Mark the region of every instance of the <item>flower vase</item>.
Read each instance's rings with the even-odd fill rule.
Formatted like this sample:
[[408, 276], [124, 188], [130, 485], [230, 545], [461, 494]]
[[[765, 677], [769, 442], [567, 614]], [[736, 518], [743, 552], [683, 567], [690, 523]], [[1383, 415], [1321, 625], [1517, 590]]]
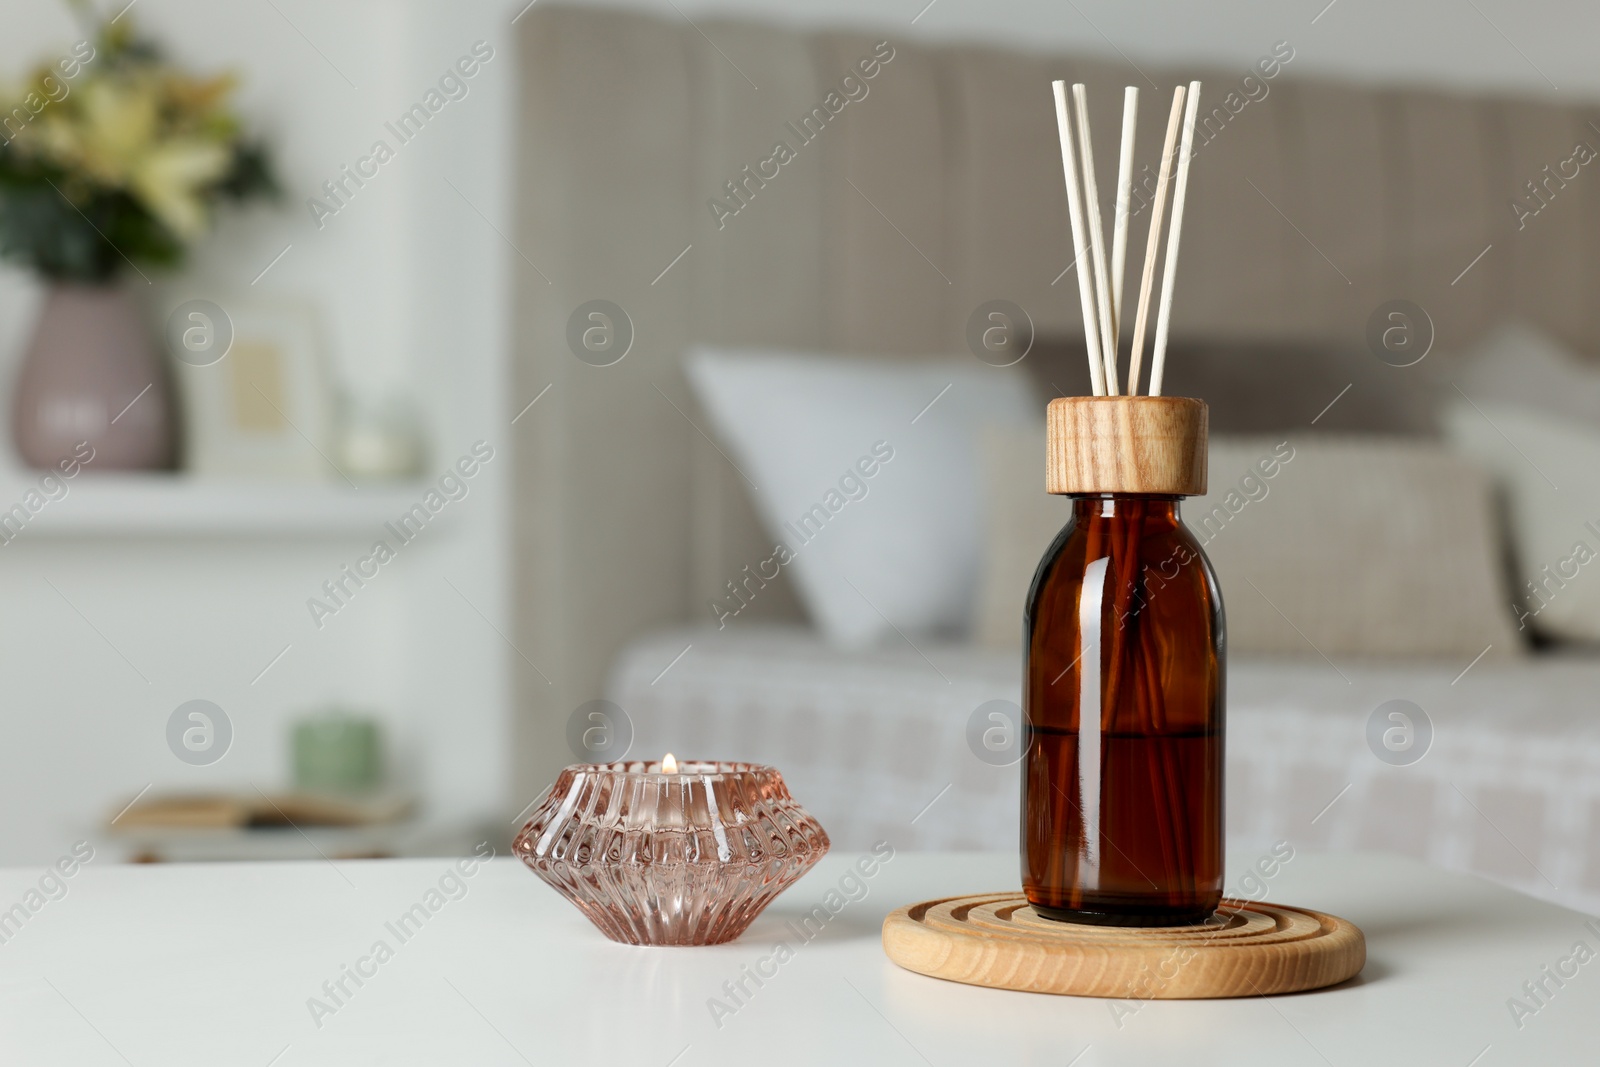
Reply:
[[118, 285], [55, 284], [47, 294], [17, 380], [13, 401], [13, 440], [22, 459], [32, 468], [51, 469], [86, 441], [93, 447], [95, 469], [162, 470], [173, 468], [177, 449], [174, 406], [166, 362], [153, 344], [138, 307], [126, 289]]

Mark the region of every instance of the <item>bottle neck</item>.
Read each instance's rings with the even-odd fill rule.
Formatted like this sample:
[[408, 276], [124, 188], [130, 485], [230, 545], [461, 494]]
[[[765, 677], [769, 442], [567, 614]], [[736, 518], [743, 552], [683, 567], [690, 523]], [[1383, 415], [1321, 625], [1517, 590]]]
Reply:
[[1073, 512], [1075, 520], [1087, 520], [1097, 518], [1137, 518], [1145, 522], [1166, 522], [1176, 525], [1180, 522], [1179, 497], [1135, 494], [1072, 495]]

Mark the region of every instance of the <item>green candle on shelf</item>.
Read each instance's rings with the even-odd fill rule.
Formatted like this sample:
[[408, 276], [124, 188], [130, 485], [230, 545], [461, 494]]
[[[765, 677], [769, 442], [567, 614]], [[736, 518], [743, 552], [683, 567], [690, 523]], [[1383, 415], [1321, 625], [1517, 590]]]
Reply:
[[378, 786], [382, 780], [381, 737], [378, 722], [339, 710], [302, 718], [294, 724], [292, 735], [294, 777], [297, 788], [306, 790], [352, 792], [369, 790]]

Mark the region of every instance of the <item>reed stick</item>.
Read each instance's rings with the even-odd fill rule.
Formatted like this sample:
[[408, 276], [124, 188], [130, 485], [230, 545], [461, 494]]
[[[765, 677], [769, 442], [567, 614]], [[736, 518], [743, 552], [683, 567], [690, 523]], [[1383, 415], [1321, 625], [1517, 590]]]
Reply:
[[1151, 290], [1158, 256], [1162, 226], [1186, 94], [1185, 87], [1175, 86], [1153, 203], [1131, 344], [1130, 365], [1127, 389], [1130, 395], [1137, 395], [1140, 380]]
[[1055, 102], [1059, 137], [1067, 192], [1069, 217], [1074, 249], [1087, 354], [1093, 391], [1096, 396], [1108, 395], [1099, 341], [1100, 334], [1095, 309], [1095, 301], [1088, 267], [1085, 263], [1086, 245], [1082, 204], [1078, 184], [1078, 170], [1073, 147], [1065, 81], [1057, 80], [1052, 83]]
[[[1068, 871], [1068, 849], [1055, 849], [1060, 862], [1056, 885], [1069, 887], [1068, 898], [1070, 907], [1081, 908], [1086, 904], [1083, 898], [1084, 879], [1079, 877], [1084, 861], [1081, 851], [1070, 856], [1076, 870]], [[1083, 561], [1094, 561], [1110, 551], [1100, 543], [1105, 537], [1103, 517], [1096, 515], [1091, 518], [1086, 531]], [[1102, 648], [1105, 631], [1102, 620], [1102, 644], [1091, 648], [1085, 644], [1079, 651], [1076, 670], [1070, 664], [1066, 670], [1073, 673], [1074, 690], [1081, 694], [1084, 656], [1092, 656], [1101, 661], [1096, 667], [1103, 672]], [[1070, 798], [1066, 791], [1058, 788], [1052, 825], [1060, 832], [1065, 832]], [[1080, 747], [1083, 738], [1082, 708], [1078, 697], [1073, 697], [1077, 710], [1077, 739]], [[1071, 814], [1082, 821], [1084, 815], [1080, 795], [1077, 811]], [[1105, 708], [1104, 677], [1102, 673], [1101, 708]], [[1102, 731], [1099, 759], [1104, 760], [1104, 735]], [[1066, 768], [1067, 775], [1075, 777], [1075, 768]], [[1080, 583], [1077, 594], [1081, 598], [1083, 591]], [[1103, 829], [1104, 813], [1102, 809], [1102, 824], [1097, 830]], [[1083, 759], [1081, 747], [1077, 759]]]
[[[1182, 757], [1171, 747], [1161, 672], [1162, 648], [1143, 623], [1148, 591], [1143, 565], [1147, 519], [1147, 502], [1134, 498], [1092, 514], [1085, 529], [1084, 562], [1107, 557], [1098, 647], [1081, 647], [1079, 655], [1099, 658], [1099, 708], [1077, 708], [1077, 744], [1083, 745], [1085, 711], [1099, 716], [1097, 761], [1104, 767], [1112, 741], [1142, 741], [1150, 778], [1153, 832], [1159, 843], [1162, 870], [1158, 889], [1167, 894], [1194, 893], [1192, 844], [1182, 832], [1184, 793]], [[1070, 113], [1064, 81], [1053, 85], [1091, 380], [1096, 396], [1119, 396], [1118, 345], [1122, 312], [1138, 95], [1135, 87], [1126, 88], [1109, 262], [1097, 185], [1085, 85], [1075, 83]], [[1151, 299], [1169, 188], [1172, 192], [1172, 208], [1152, 353], [1149, 395], [1160, 396], [1200, 87], [1199, 81], [1174, 89], [1146, 247], [1133, 333], [1127, 394], [1137, 396]], [[1069, 907], [1084, 906], [1086, 856], [1054, 849], [1054, 885], [1066, 887]], [[1065, 834], [1068, 818], [1086, 818], [1084, 810], [1071, 812], [1071, 798], [1058, 784], [1051, 804], [1053, 831]], [[1104, 835], [1105, 811], [1095, 832]]]
[[[1111, 308], [1112, 314], [1111, 333], [1120, 345], [1126, 252], [1139, 93], [1138, 87], [1128, 86], [1125, 92], [1110, 266], [1111, 274]], [[1137, 392], [1131, 378], [1127, 390], [1129, 396]]]
[[1193, 876], [1188, 836], [1180, 830], [1183, 799], [1187, 797], [1179, 767], [1172, 750], [1164, 704], [1164, 691], [1158, 665], [1163, 658], [1150, 629], [1144, 625], [1142, 611], [1134, 622], [1139, 631], [1134, 635], [1132, 654], [1136, 661], [1133, 685], [1143, 713], [1144, 726], [1153, 745], [1149, 758], [1158, 814], [1166, 816], [1161, 838], [1164, 861], [1172, 875], [1171, 889], [1193, 891]]
[[[1117, 627], [1111, 638], [1109, 677], [1102, 691], [1107, 699], [1102, 737], [1113, 737], [1116, 713], [1121, 712], [1123, 728], [1129, 735], [1142, 735], [1148, 742], [1145, 755], [1151, 780], [1155, 830], [1162, 854], [1161, 889], [1175, 893], [1187, 884], [1192, 892], [1192, 877], [1187, 876], [1190, 849], [1181, 830], [1183, 793], [1178, 786], [1178, 770], [1167, 735], [1163, 691], [1159, 675], [1159, 649], [1150, 649], [1144, 609], [1150, 599], [1144, 575], [1143, 552], [1147, 512], [1144, 500], [1127, 500], [1109, 520], [1111, 532], [1108, 537], [1117, 584]], [[1125, 526], [1118, 537], [1118, 523]]]
[[1119, 396], [1116, 337], [1113, 331], [1104, 233], [1088, 119], [1086, 87], [1078, 82], [1073, 88], [1080, 161], [1083, 171], [1082, 186], [1086, 202], [1091, 254], [1093, 261], [1096, 303], [1105, 371], [1107, 395]]
[[1160, 308], [1157, 319], [1150, 380], [1149, 395], [1160, 396], [1168, 340], [1171, 309], [1188, 180], [1201, 83], [1193, 80], [1189, 86], [1173, 204], [1173, 209], [1164, 268]]
[[1124, 745], [1137, 736], [1146, 739], [1145, 760], [1151, 779], [1155, 835], [1160, 845], [1162, 860], [1159, 890], [1172, 893], [1182, 884], [1185, 851], [1178, 828], [1181, 816], [1171, 777], [1176, 772], [1163, 736], [1164, 714], [1155, 663], [1144, 648], [1143, 542], [1145, 537], [1146, 503], [1137, 498], [1121, 502], [1111, 514], [1096, 516], [1105, 526], [1106, 553], [1111, 557], [1106, 583], [1113, 588], [1111, 618], [1102, 620], [1102, 641], [1107, 653], [1101, 691], [1101, 763], [1106, 764], [1110, 746], [1120, 733]]

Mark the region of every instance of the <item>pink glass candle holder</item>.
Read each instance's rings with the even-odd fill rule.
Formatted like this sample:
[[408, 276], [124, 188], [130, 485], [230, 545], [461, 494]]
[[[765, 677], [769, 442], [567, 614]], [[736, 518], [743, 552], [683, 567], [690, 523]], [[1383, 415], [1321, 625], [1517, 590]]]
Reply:
[[516, 837], [513, 850], [538, 876], [572, 902], [611, 940], [638, 945], [711, 945], [736, 939], [774, 898], [806, 872], [830, 848], [827, 833], [791, 796], [778, 770], [748, 763], [682, 761], [663, 771], [661, 762], [631, 762], [575, 765], [564, 768], [547, 798]]

